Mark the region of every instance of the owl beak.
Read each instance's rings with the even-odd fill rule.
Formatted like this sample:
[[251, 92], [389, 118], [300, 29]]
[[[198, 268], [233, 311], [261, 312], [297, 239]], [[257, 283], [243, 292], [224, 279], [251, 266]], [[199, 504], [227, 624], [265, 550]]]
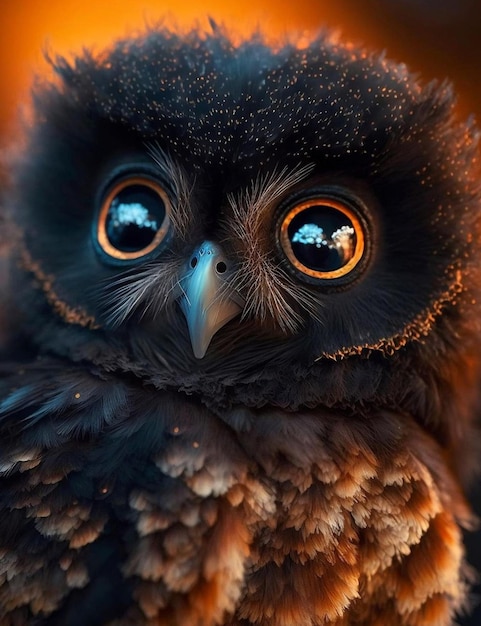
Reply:
[[237, 292], [229, 285], [230, 268], [227, 259], [218, 245], [209, 241], [204, 241], [194, 252], [191, 256], [188, 269], [179, 281], [183, 292], [179, 299], [180, 307], [186, 318], [193, 352], [196, 358], [200, 359], [204, 357], [212, 338], [216, 332], [231, 320], [241, 313], [244, 302]]

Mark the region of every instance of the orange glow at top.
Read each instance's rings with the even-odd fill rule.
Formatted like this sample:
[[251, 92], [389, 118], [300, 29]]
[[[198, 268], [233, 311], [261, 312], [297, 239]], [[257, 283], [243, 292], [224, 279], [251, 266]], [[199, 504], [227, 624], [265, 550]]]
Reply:
[[[387, 48], [388, 54], [398, 60], [405, 60], [416, 71], [420, 70], [426, 78], [449, 76], [466, 84], [466, 93], [479, 97], [481, 110], [481, 88], [476, 86], [481, 81], [472, 81], [470, 74], [479, 55], [473, 54], [472, 42], [462, 33], [450, 51], [447, 40], [440, 46], [434, 44], [439, 36], [435, 28], [439, 12], [437, 8], [432, 21], [419, 22], [421, 14], [412, 12], [414, 3], [400, 0], [336, 0], [265, 0], [228, 2], [224, 0], [183, 0], [97, 0], [87, 3], [76, 0], [3, 0], [1, 8], [0, 64], [0, 136], [15, 120], [15, 111], [19, 102], [28, 101], [28, 87], [34, 75], [47, 69], [44, 52], [69, 56], [85, 47], [100, 52], [114, 40], [139, 32], [164, 20], [166, 25], [187, 29], [196, 24], [208, 29], [207, 15], [231, 29], [237, 34], [245, 35], [259, 28], [269, 37], [278, 38], [287, 33], [315, 32], [324, 27], [341, 31], [343, 40], [359, 41], [376, 49]], [[475, 31], [476, 42], [480, 40], [473, 16], [467, 15], [463, 23]], [[446, 32], [453, 33], [453, 19], [446, 26]], [[459, 0], [458, 6], [472, 4], [471, 0]], [[451, 50], [459, 52], [461, 59], [455, 60]]]
[[293, 30], [300, 30], [325, 23], [336, 16], [329, 2], [305, 0], [261, 0], [253, 5], [242, 2], [228, 3], [223, 0], [204, 0], [199, 9], [199, 3], [191, 0], [182, 2], [171, 0], [98, 0], [88, 4], [73, 0], [18, 0], [2, 3], [2, 30], [0, 40], [0, 62], [1, 66], [0, 87], [2, 95], [0, 105], [0, 122], [12, 116], [16, 103], [25, 91], [33, 75], [46, 69], [43, 52], [68, 55], [84, 48], [100, 51], [114, 40], [142, 31], [148, 26], [153, 26], [164, 20], [167, 25], [187, 29], [198, 23], [202, 28], [208, 28], [207, 16], [234, 29], [239, 35], [246, 35], [259, 27], [266, 35], [279, 36]]

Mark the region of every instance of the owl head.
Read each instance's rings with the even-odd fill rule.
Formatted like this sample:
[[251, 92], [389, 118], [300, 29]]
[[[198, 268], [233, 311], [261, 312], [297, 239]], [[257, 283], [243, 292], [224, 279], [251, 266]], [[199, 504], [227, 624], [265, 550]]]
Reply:
[[51, 61], [58, 79], [35, 88], [35, 117], [9, 200], [10, 211], [24, 232], [19, 254], [18, 294], [29, 335], [40, 353], [85, 362], [102, 371], [115, 371], [157, 388], [174, 388], [193, 395], [209, 407], [277, 405], [289, 410], [322, 405], [347, 413], [398, 410], [411, 414], [453, 452], [478, 397], [472, 390], [479, 362], [480, 201], [475, 128], [456, 119], [451, 86], [433, 83], [424, 86], [404, 67], [321, 34], [304, 47], [289, 42], [272, 48], [257, 35], [237, 45], [218, 27], [211, 33], [178, 34], [160, 29], [117, 43], [104, 54]]

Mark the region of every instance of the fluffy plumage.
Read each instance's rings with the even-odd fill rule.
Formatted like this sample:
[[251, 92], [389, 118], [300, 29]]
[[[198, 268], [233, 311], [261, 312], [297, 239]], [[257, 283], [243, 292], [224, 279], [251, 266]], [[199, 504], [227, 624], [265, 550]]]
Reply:
[[[257, 36], [236, 46], [217, 28], [212, 34], [157, 32], [120, 42], [103, 55], [54, 60], [58, 81], [35, 89], [35, 120], [4, 206], [23, 231], [11, 296], [16, 302], [16, 332], [1, 367], [0, 440], [0, 623], [6, 626], [47, 625], [346, 626], [449, 626], [467, 601], [468, 577], [460, 529], [473, 523], [464, 495], [477, 444], [473, 416], [478, 408], [480, 364], [479, 289], [480, 200], [475, 128], [455, 120], [452, 92], [447, 84], [422, 86], [403, 66], [321, 35], [305, 48], [287, 44], [272, 49]], [[348, 259], [336, 270], [295, 265], [294, 244], [307, 230], [290, 231], [286, 222], [314, 198], [324, 214], [340, 213], [349, 222], [326, 239], [317, 225], [318, 248]], [[114, 246], [137, 219], [157, 233], [151, 247]], [[147, 218], [127, 196], [129, 185], [148, 199], [162, 197], [163, 217]], [[226, 320], [198, 321], [195, 297]], [[308, 208], [304, 226], [312, 230], [314, 215]]]

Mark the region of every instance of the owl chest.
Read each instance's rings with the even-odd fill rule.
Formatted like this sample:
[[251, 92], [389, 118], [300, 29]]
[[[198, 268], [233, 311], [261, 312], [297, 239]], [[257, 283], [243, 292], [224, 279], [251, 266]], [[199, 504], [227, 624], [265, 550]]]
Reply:
[[[0, 605], [4, 615], [16, 615], [20, 623], [31, 624], [34, 616], [71, 624], [72, 607], [79, 597], [89, 598], [107, 569], [115, 582], [104, 595], [94, 623], [153, 624], [209, 626], [219, 624], [362, 624], [373, 607], [388, 620], [402, 611], [424, 610], [434, 596], [447, 596], [457, 586], [453, 577], [417, 580], [417, 604], [409, 605], [409, 579], [405, 582], [407, 606], [392, 607], [392, 594], [398, 595], [397, 572], [404, 561], [412, 561], [417, 572], [423, 562], [416, 552], [428, 539], [442, 557], [460, 569], [459, 531], [426, 464], [400, 443], [389, 457], [374, 449], [362, 428], [338, 416], [312, 412], [300, 416], [270, 409], [253, 414], [250, 428], [241, 433], [203, 407], [165, 395], [165, 403], [147, 403], [137, 417], [120, 413], [96, 433], [37, 447], [19, 437], [14, 450], [5, 456], [1, 484], [3, 516], [0, 520], [2, 561]], [[75, 415], [50, 416], [49, 427], [58, 430]], [[452, 535], [451, 544], [445, 545], [446, 531]], [[119, 602], [119, 588], [126, 596]]]

